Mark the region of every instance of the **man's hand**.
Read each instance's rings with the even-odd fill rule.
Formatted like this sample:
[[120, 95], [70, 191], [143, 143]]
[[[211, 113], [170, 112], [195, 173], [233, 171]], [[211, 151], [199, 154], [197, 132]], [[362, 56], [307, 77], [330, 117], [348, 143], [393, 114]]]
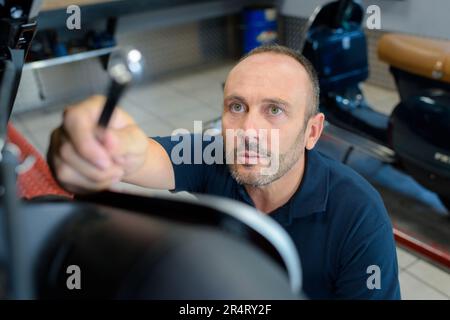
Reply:
[[99, 96], [94, 96], [78, 104], [69, 107], [65, 110], [62, 125], [52, 132], [47, 158], [52, 171], [54, 175], [63, 188], [76, 193], [82, 193], [92, 191], [97, 191], [108, 188], [113, 184], [120, 181], [128, 176], [136, 174], [144, 164], [147, 157], [149, 145], [149, 139], [129, 115], [119, 108], [116, 108], [107, 129], [98, 128], [97, 122], [106, 98]]

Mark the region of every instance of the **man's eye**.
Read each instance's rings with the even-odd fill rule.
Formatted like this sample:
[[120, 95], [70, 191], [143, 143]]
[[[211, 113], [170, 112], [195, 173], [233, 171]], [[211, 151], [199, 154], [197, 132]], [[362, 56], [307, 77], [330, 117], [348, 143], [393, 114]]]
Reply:
[[282, 113], [283, 111], [280, 107], [276, 106], [271, 106], [270, 105], [269, 110], [270, 115], [278, 115]]
[[244, 108], [242, 104], [234, 103], [235, 104], [231, 104], [230, 107], [231, 111], [234, 112], [239, 113], [244, 111]]

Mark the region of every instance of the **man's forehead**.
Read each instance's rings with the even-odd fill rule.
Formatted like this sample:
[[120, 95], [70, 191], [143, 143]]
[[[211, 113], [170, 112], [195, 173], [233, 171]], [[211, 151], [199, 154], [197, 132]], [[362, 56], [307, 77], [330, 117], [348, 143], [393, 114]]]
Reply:
[[237, 63], [233, 68], [230, 73], [231, 74], [236, 72], [254, 70], [265, 70], [270, 69], [274, 71], [284, 72], [289, 71], [293, 74], [297, 74], [302, 76], [306, 76], [306, 71], [299, 61], [289, 55], [271, 52], [264, 52], [260, 53], [254, 54]]
[[294, 95], [299, 95], [303, 97], [308, 89], [308, 83], [309, 79], [306, 72], [301, 64], [292, 57], [286, 55], [267, 52], [269, 53], [259, 53], [248, 57], [237, 64], [230, 72], [227, 78], [225, 87], [225, 91], [230, 91], [261, 88], [265, 90], [278, 91], [287, 97]]

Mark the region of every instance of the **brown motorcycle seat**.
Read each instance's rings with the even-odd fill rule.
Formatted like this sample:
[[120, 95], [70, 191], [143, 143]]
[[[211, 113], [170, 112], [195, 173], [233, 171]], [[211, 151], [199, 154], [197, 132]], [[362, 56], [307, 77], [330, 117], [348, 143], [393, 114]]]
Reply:
[[421, 76], [450, 83], [450, 41], [430, 39], [408, 35], [391, 33], [382, 36], [378, 44], [378, 55], [379, 59], [399, 69]]

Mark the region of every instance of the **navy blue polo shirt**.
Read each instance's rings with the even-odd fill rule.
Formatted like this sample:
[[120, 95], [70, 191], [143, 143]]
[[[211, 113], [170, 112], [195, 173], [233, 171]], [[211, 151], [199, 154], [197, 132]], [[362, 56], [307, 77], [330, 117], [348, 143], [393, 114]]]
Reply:
[[[400, 299], [400, 292], [396, 251], [391, 223], [380, 195], [367, 181], [350, 168], [314, 150], [306, 151], [305, 171], [299, 188], [287, 203], [268, 214], [283, 226], [292, 238], [298, 250], [302, 265], [304, 293], [311, 299]], [[190, 163], [173, 164], [175, 179], [175, 191], [184, 191], [222, 196], [244, 202], [254, 207], [252, 200], [243, 186], [237, 183], [231, 175], [226, 164], [193, 164], [193, 143]], [[170, 156], [173, 148], [180, 141], [171, 141], [171, 137], [155, 137], [155, 141], [159, 142]], [[208, 142], [202, 142], [200, 147], [203, 151]], [[194, 142], [194, 135], [188, 137]]]

